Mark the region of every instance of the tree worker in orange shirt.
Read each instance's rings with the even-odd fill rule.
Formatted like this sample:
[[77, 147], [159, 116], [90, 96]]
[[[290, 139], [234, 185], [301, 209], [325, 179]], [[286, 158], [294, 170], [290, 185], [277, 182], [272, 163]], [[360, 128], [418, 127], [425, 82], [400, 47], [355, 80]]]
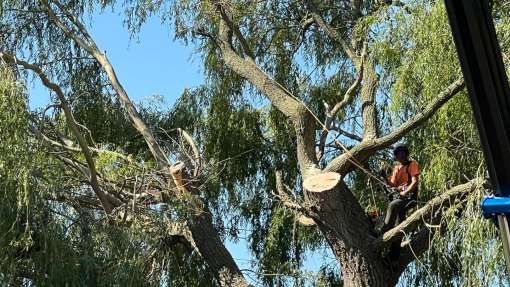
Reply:
[[392, 228], [397, 224], [402, 222], [405, 218], [407, 210], [415, 205], [417, 200], [418, 186], [419, 166], [417, 162], [409, 159], [409, 151], [406, 145], [401, 144], [396, 146], [393, 152], [395, 158], [397, 162], [393, 169], [392, 175], [388, 178], [384, 178], [386, 182], [398, 195], [394, 197], [388, 206], [385, 219], [384, 225], [382, 229], [383, 233]]

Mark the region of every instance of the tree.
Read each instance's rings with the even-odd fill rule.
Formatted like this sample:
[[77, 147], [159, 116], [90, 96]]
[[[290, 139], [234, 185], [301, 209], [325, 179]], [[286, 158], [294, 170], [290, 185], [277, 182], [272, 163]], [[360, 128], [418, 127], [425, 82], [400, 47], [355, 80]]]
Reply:
[[[380, 195], [376, 197], [370, 185], [379, 184], [372, 171], [378, 158], [389, 159], [383, 151], [404, 138], [413, 143], [415, 153], [424, 160], [440, 159], [428, 148], [449, 147], [432, 139], [446, 135], [435, 123], [446, 123], [439, 109], [450, 107], [452, 115], [458, 116], [453, 125], [466, 127], [458, 133], [469, 139], [459, 142], [479, 151], [476, 135], [470, 114], [461, 109], [452, 109], [452, 101], [467, 106], [465, 97], [460, 99], [464, 87], [441, 3], [418, 1], [355, 1], [334, 3], [330, 1], [187, 1], [163, 2], [126, 1], [127, 23], [135, 33], [150, 15], [159, 13], [174, 22], [176, 38], [193, 43], [202, 57], [207, 77], [206, 85], [194, 91], [185, 91], [176, 106], [166, 115], [133, 104], [105, 53], [96, 45], [83, 21], [90, 11], [116, 5], [110, 1], [94, 2], [43, 0], [38, 1], [6, 1], [1, 8], [2, 51], [0, 57], [13, 70], [33, 72], [55, 96], [54, 116], [38, 115], [15, 130], [30, 129], [32, 138], [42, 145], [52, 161], [42, 176], [34, 173], [33, 178], [53, 178], [44, 185], [53, 189], [66, 177], [72, 178], [64, 188], [37, 197], [44, 205], [51, 201], [67, 210], [62, 213], [79, 223], [79, 239], [90, 246], [77, 248], [90, 253], [96, 266], [90, 270], [90, 283], [103, 279], [96, 249], [111, 251], [113, 255], [103, 255], [113, 262], [118, 259], [114, 252], [123, 249], [138, 259], [125, 264], [157, 282], [197, 279], [194, 284], [205, 284], [212, 278], [199, 272], [207, 270], [219, 286], [249, 286], [248, 281], [223, 243], [222, 212], [234, 214], [234, 219], [252, 227], [251, 248], [263, 270], [292, 274], [298, 270], [305, 246], [327, 243], [339, 264], [344, 286], [394, 286], [408, 266], [431, 248], [431, 237], [454, 231], [451, 225], [441, 223], [445, 216], [452, 213], [462, 218], [463, 206], [470, 194], [478, 194], [488, 185], [481, 172], [476, 172], [482, 156], [463, 159], [460, 153], [446, 156], [467, 163], [465, 168], [455, 170], [432, 162], [429, 167], [444, 172], [443, 178], [425, 177], [421, 205], [404, 222], [378, 237], [366, 211], [385, 204]], [[1, 271], [15, 279], [42, 280], [50, 271], [20, 265], [21, 275]], [[184, 261], [199, 262], [173, 279], [169, 272]], [[96, 124], [99, 113], [107, 122], [121, 126], [125, 133]], [[109, 244], [97, 235], [115, 235], [117, 244]], [[442, 274], [441, 282], [450, 282], [459, 273]], [[266, 284], [285, 284], [284, 280], [263, 277]], [[136, 247], [125, 247], [130, 238], [142, 242]], [[87, 230], [88, 222], [98, 220], [96, 230]], [[64, 233], [59, 236], [64, 245], [73, 246]], [[398, 246], [398, 256], [389, 253], [390, 246]], [[421, 271], [416, 267], [409, 273], [417, 278]], [[116, 271], [120, 278], [126, 278], [120, 267]], [[132, 126], [122, 119], [120, 107]], [[158, 258], [163, 249], [171, 255]], [[45, 219], [55, 222], [54, 213]], [[64, 170], [65, 177], [54, 174]]]

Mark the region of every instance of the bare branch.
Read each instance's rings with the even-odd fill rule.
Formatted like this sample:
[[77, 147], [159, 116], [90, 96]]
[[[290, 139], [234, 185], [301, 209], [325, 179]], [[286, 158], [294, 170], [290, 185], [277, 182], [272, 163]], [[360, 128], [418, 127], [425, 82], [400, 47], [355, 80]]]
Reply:
[[426, 106], [422, 111], [414, 116], [391, 133], [376, 140], [376, 145], [379, 147], [386, 147], [394, 143], [410, 131], [423, 123], [431, 117], [434, 113], [454, 96], [460, 92], [465, 86], [463, 77], [458, 79], [447, 87], [444, 91], [442, 91], [434, 101]]
[[194, 171], [193, 173], [194, 177], [198, 176], [200, 172], [201, 168], [201, 159], [199, 151], [194, 141], [190, 135], [184, 130], [180, 128], [177, 129], [181, 136], [189, 144], [192, 149], [194, 156]]
[[[47, 0], [40, 0], [46, 6], [49, 17], [53, 20], [58, 27], [63, 31], [65, 35], [73, 40], [81, 47], [94, 57], [94, 54], [99, 52], [95, 44], [88, 41], [89, 39], [85, 40], [80, 37], [76, 34], [62, 22], [55, 12], [51, 7]], [[84, 36], [88, 35], [88, 33], [85, 33]], [[81, 28], [85, 29], [82, 25]]]
[[345, 175], [354, 169], [353, 161], [362, 162], [379, 150], [386, 148], [399, 140], [409, 132], [422, 124], [427, 120], [440, 108], [453, 97], [459, 93], [464, 87], [464, 81], [462, 77], [448, 86], [446, 89], [442, 91], [434, 101], [430, 103], [419, 113], [414, 116], [395, 130], [389, 134], [379, 138], [370, 140], [365, 140], [347, 152], [332, 160], [325, 169], [327, 171], [335, 171]]
[[[377, 126], [376, 99], [375, 94], [378, 83], [378, 77], [375, 69], [375, 65], [372, 60], [368, 59], [365, 52], [367, 43], [365, 41], [360, 55], [358, 47], [358, 51], [349, 44], [347, 42], [341, 34], [325, 21], [325, 20], [319, 13], [317, 9], [312, 2], [308, 0], [307, 5], [309, 6], [316, 23], [335, 41], [339, 42], [347, 56], [351, 59], [354, 65], [359, 72], [364, 74], [365, 80], [361, 91], [362, 109], [362, 116], [364, 128], [363, 139], [372, 139], [377, 138]], [[366, 66], [363, 68], [363, 63]]]
[[358, 77], [348, 89], [344, 95], [343, 99], [335, 105], [331, 111], [330, 112], [330, 116], [332, 117], [336, 115], [339, 111], [339, 110], [344, 108], [345, 106], [351, 102], [355, 95], [356, 90], [359, 86], [363, 78], [363, 64], [362, 64], [359, 75]]
[[44, 72], [37, 66], [18, 59], [11, 55], [6, 53], [0, 52], [0, 58], [6, 62], [12, 64], [19, 65], [27, 69], [32, 71], [38, 75], [44, 85], [55, 93], [58, 97], [64, 112], [65, 117], [71, 131], [78, 141], [78, 143], [85, 158], [90, 172], [90, 184], [101, 202], [106, 213], [109, 214], [113, 209], [112, 203], [108, 199], [105, 193], [101, 189], [98, 182], [94, 159], [86, 141], [82, 134], [69, 106], [69, 105], [63, 92], [58, 85], [50, 81]]
[[361, 105], [363, 128], [363, 138], [367, 140], [377, 138], [378, 136], [378, 130], [376, 102], [376, 96], [375, 96], [378, 84], [378, 76], [375, 69], [375, 65], [373, 61], [363, 54], [361, 57], [361, 64], [359, 64], [360, 68], [363, 63], [364, 63], [363, 71], [364, 75], [364, 81], [363, 85], [361, 89]]
[[336, 104], [329, 112], [326, 105], [326, 112], [325, 129], [323, 129], [319, 142], [319, 152], [318, 159], [320, 160], [324, 154], [324, 149], [328, 133], [332, 129], [334, 122], [334, 118], [339, 111], [344, 108], [347, 104], [351, 103], [354, 98], [356, 90], [359, 86], [362, 80], [363, 76], [363, 68], [361, 63], [360, 71], [359, 75], [353, 83], [348, 89], [345, 93], [341, 101]]
[[[46, 5], [49, 16], [64, 33], [67, 36], [94, 57], [106, 73], [114, 89], [127, 112], [134, 126], [143, 137], [156, 161], [157, 164], [160, 169], [164, 169], [169, 167], [169, 163], [165, 154], [157, 142], [149, 128], [145, 123], [127, 94], [117, 77], [114, 69], [105, 54], [101, 52], [93, 40], [89, 35], [87, 41], [83, 39], [66, 26], [58, 17], [51, 7], [47, 0], [42, 0]], [[88, 33], [84, 26], [80, 23], [78, 19], [74, 18], [71, 20], [79, 27], [84, 30], [83, 34], [88, 36]]]
[[[224, 17], [228, 18], [224, 12], [220, 12], [221, 17], [219, 27], [220, 48], [226, 65], [242, 77], [246, 79], [268, 97], [272, 104], [292, 121], [297, 135], [297, 151], [300, 168], [304, 177], [318, 173], [317, 161], [315, 151], [315, 123], [312, 115], [304, 104], [295, 97], [286, 89], [263, 71], [258, 66], [252, 59], [239, 56], [232, 48], [231, 44], [232, 36], [232, 32]], [[221, 4], [215, 1], [218, 11], [224, 10]]]
[[220, 14], [222, 19], [227, 25], [231, 31], [235, 34], [236, 38], [240, 41], [244, 54], [246, 55], [253, 60], [254, 58], [253, 52], [250, 48], [248, 43], [245, 38], [240, 31], [238, 26], [233, 23], [232, 19], [228, 16], [226, 12], [223, 8], [224, 6], [222, 4], [222, 8], [218, 10]]
[[359, 57], [351, 46], [344, 38], [339, 32], [326, 22], [324, 18], [319, 14], [319, 12], [311, 0], [307, 0], [306, 3], [310, 10], [312, 14], [314, 20], [328, 35], [332, 39], [340, 44], [347, 55], [353, 62], [358, 63], [359, 61]]
[[[69, 12], [58, 0], [49, 0], [50, 2], [55, 4], [59, 9], [59, 10], [63, 12], [66, 17], [72, 22], [89, 42], [92, 46], [93, 47], [95, 46], [94, 41], [93, 43], [92, 38], [85, 27], [79, 20], [76, 16]], [[44, 5], [49, 6], [46, 0], [41, 0], [46, 4]]]
[[401, 223], [385, 233], [382, 238], [382, 242], [390, 242], [402, 237], [402, 231], [406, 233], [413, 231], [419, 223], [423, 221], [426, 218], [432, 218], [434, 213], [441, 209], [445, 209], [451, 206], [456, 201], [461, 199], [471, 192], [477, 189], [476, 188], [487, 184], [486, 180], [482, 178], [476, 178], [466, 183], [454, 187], [444, 193], [439, 195], [428, 202], [421, 208], [417, 210]]
[[297, 100], [284, 88], [258, 67], [251, 59], [243, 58], [234, 51], [231, 46], [231, 39], [232, 37], [229, 28], [225, 25], [225, 21], [221, 20], [220, 25], [220, 45], [223, 55], [224, 60], [229, 67], [241, 76], [247, 79], [258, 88], [271, 100], [272, 104], [288, 117], [294, 120], [300, 117], [305, 110], [302, 103]]
[[345, 131], [346, 130], [344, 130], [334, 126], [330, 128], [330, 130], [335, 131], [344, 136], [356, 141], [361, 142], [363, 139], [359, 136], [353, 133]]
[[283, 182], [282, 176], [280, 171], [275, 172], [276, 185], [276, 189], [277, 193], [272, 192], [273, 196], [275, 196], [284, 206], [288, 208], [296, 211], [296, 219], [301, 225], [306, 226], [312, 226], [316, 225], [315, 221], [310, 215], [312, 212], [293, 199], [287, 191], [286, 192], [287, 188]]

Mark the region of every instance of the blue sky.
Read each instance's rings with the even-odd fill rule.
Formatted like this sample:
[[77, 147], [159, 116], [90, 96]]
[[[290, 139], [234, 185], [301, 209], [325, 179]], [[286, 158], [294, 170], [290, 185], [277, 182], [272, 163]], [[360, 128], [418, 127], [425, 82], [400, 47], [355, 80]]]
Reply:
[[[93, 25], [89, 26], [90, 32], [100, 49], [105, 51], [116, 71], [118, 77], [132, 100], [138, 103], [147, 100], [155, 95], [162, 96], [169, 109], [178, 98], [184, 89], [196, 87], [203, 83], [202, 64], [198, 55], [193, 53], [193, 48], [178, 41], [174, 41], [169, 28], [162, 25], [160, 19], [156, 17], [150, 18], [135, 38], [131, 40], [127, 28], [122, 25], [122, 15], [109, 10], [92, 16]], [[226, 245], [241, 269], [252, 269], [251, 262], [252, 257], [247, 247], [247, 242], [242, 239], [235, 243], [227, 240]], [[49, 103], [49, 92], [37, 79], [29, 84], [30, 105], [33, 109], [43, 107]], [[306, 254], [303, 271], [317, 271], [324, 262], [333, 262], [334, 258], [330, 250], [327, 248], [323, 250]], [[256, 284], [251, 278], [256, 278], [256, 274], [248, 273], [247, 279]]]
[[[127, 28], [122, 25], [122, 16], [109, 10], [99, 14], [92, 15], [94, 25], [90, 27], [90, 31], [100, 49], [105, 52], [116, 70], [117, 75], [132, 100], [139, 102], [145, 100], [154, 95], [162, 95], [168, 105], [173, 104], [185, 88], [191, 88], [200, 85], [203, 81], [201, 70], [201, 64], [197, 55], [193, 53], [193, 48], [173, 40], [168, 28], [164, 27], [157, 17], [152, 17], [142, 28], [137, 37], [131, 40]], [[42, 87], [37, 80], [31, 86], [31, 107], [39, 107], [46, 104], [49, 99], [47, 90]]]

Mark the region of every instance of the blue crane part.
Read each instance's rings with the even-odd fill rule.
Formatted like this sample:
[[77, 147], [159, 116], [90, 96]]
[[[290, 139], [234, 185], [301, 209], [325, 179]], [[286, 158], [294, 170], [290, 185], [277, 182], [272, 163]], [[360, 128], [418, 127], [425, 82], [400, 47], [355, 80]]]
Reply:
[[508, 215], [510, 212], [510, 197], [485, 196], [482, 202], [481, 206], [483, 214], [484, 217], [489, 219], [493, 218], [497, 215], [501, 214]]

